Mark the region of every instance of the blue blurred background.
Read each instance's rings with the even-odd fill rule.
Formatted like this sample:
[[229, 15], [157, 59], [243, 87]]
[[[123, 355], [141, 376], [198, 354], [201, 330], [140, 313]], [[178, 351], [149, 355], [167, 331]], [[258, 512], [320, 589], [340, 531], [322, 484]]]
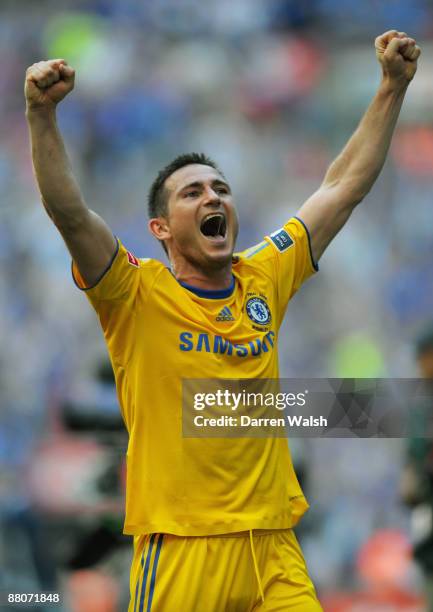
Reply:
[[[433, 5], [427, 0], [132, 0], [2, 0], [0, 7], [0, 340], [0, 588], [17, 591], [51, 589], [63, 592], [63, 610], [107, 612], [127, 609], [130, 542], [117, 536], [121, 529], [124, 435], [116, 429], [116, 403], [101, 334], [92, 310], [70, 281], [69, 258], [62, 241], [43, 210], [33, 178], [24, 113], [23, 82], [26, 66], [42, 59], [64, 57], [77, 70], [76, 89], [59, 108], [59, 120], [72, 162], [88, 205], [101, 214], [136, 256], [164, 258], [162, 250], [146, 230], [146, 193], [157, 170], [181, 152], [202, 151], [216, 159], [232, 184], [241, 222], [239, 249], [249, 247], [289, 218], [319, 185], [328, 166], [354, 129], [381, 79], [373, 48], [374, 37], [392, 27], [416, 37], [423, 50], [419, 70], [407, 96], [389, 158], [377, 184], [321, 260], [321, 272], [291, 301], [280, 343], [281, 375], [307, 377], [416, 377], [412, 345], [415, 334], [433, 315], [433, 203]], [[398, 482], [404, 455], [404, 440], [294, 440], [293, 452], [312, 507], [299, 533], [310, 570], [327, 610], [407, 610], [422, 610], [420, 575], [409, 559], [409, 518], [398, 497]]]

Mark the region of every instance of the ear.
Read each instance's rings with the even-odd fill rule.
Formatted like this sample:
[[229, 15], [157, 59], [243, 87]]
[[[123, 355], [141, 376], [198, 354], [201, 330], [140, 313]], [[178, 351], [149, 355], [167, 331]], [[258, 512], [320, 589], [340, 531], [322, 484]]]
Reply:
[[156, 238], [161, 241], [163, 241], [171, 237], [171, 233], [168, 224], [167, 219], [163, 217], [154, 218], [149, 220], [148, 224], [148, 228], [151, 234]]

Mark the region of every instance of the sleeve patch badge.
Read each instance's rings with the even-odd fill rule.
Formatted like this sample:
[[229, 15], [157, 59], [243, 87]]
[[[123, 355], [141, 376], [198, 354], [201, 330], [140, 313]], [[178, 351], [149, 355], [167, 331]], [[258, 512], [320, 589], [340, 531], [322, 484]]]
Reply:
[[139, 266], [139, 261], [131, 252], [127, 251], [127, 258], [129, 263], [134, 266], [138, 268]]
[[287, 231], [281, 228], [270, 234], [270, 238], [272, 242], [278, 250], [278, 251], [282, 252], [286, 251], [289, 247], [293, 245], [293, 240], [289, 235]]

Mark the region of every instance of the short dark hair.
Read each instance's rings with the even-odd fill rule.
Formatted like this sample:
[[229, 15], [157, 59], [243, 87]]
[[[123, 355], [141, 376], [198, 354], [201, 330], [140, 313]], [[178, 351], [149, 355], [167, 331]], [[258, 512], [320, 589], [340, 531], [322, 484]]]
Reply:
[[215, 169], [223, 176], [224, 176], [217, 164], [209, 157], [202, 153], [196, 153], [194, 152], [180, 155], [160, 170], [156, 178], [153, 182], [149, 191], [148, 198], [148, 210], [149, 218], [155, 218], [167, 214], [167, 205], [168, 201], [167, 194], [164, 189], [166, 180], [177, 170], [185, 166], [193, 164], [199, 164], [209, 166]]

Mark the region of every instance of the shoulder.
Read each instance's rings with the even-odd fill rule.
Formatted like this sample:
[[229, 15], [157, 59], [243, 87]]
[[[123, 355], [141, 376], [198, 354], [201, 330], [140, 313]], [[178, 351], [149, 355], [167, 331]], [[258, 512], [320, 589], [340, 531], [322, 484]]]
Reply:
[[156, 259], [143, 257], [139, 257], [131, 250], [130, 250], [118, 239], [118, 248], [114, 259], [117, 265], [123, 266], [127, 268], [137, 269], [147, 271], [152, 271], [157, 272], [165, 269], [164, 263]]
[[274, 282], [274, 276], [273, 269], [275, 265], [274, 256], [268, 242], [264, 240], [263, 241], [241, 252], [236, 252], [233, 256], [233, 269], [240, 278], [254, 277], [255, 279], [262, 278], [266, 282]]
[[86, 284], [75, 262], [72, 262], [72, 276], [78, 288], [86, 292], [89, 297], [95, 300], [119, 300], [135, 294], [137, 287], [144, 285], [148, 287], [152, 285], [154, 280], [165, 268], [163, 263], [157, 260], [148, 258], [139, 258], [130, 250], [125, 247], [121, 241], [117, 237], [117, 245], [116, 250], [108, 266], [98, 280], [94, 284], [90, 286]]
[[259, 243], [240, 252], [234, 254], [234, 258], [236, 259], [236, 262], [241, 261], [247, 265], [255, 265], [256, 262], [272, 258], [273, 255], [270, 248], [270, 243], [266, 240], [264, 240]]
[[296, 217], [292, 217], [285, 225], [265, 236], [263, 240], [257, 244], [245, 250], [235, 254], [236, 261], [243, 261], [254, 265], [258, 262], [263, 262], [275, 259], [275, 257], [287, 251], [293, 251], [296, 246], [302, 242], [308, 242], [308, 231], [304, 223]]

